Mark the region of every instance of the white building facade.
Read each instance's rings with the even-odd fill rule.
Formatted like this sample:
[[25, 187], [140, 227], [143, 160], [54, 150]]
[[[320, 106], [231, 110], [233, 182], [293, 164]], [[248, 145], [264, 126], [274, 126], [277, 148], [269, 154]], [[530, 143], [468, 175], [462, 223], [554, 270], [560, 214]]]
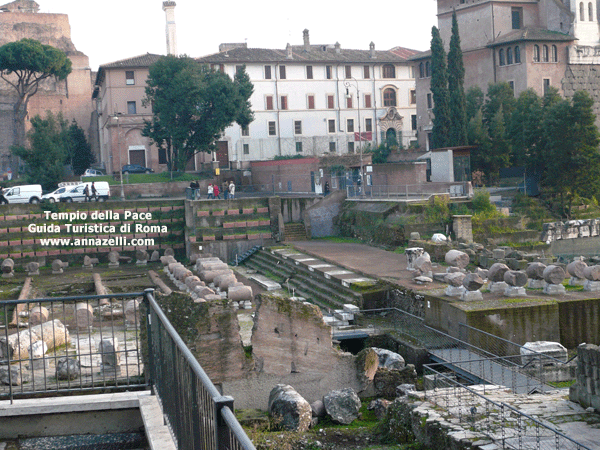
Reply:
[[375, 147], [384, 142], [394, 142], [405, 148], [416, 144], [416, 100], [415, 81], [412, 65], [408, 60], [416, 51], [398, 47], [388, 51], [376, 51], [372, 42], [368, 50], [342, 49], [340, 45], [309, 45], [308, 30], [304, 30], [304, 45], [296, 46], [288, 45], [285, 50], [247, 48], [246, 44], [221, 44], [219, 53], [197, 59], [233, 77], [238, 69], [244, 66], [254, 86], [251, 104], [256, 118], [246, 130], [235, 124], [227, 129], [218, 144], [217, 160], [220, 166], [241, 166], [244, 161], [270, 160], [276, 157], [307, 156], [358, 153], [367, 146]]

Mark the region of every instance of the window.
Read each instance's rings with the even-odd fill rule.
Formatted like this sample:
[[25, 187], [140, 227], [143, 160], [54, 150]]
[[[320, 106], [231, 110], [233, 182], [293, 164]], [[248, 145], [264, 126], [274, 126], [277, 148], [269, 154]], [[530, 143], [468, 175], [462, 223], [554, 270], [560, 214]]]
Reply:
[[364, 65], [363, 68], [363, 78], [365, 79], [369, 79], [370, 77], [370, 66], [366, 65]]
[[295, 142], [296, 153], [302, 153], [303, 149], [302, 144], [302, 142]]
[[580, 2], [580, 9], [579, 7], [580, 12], [580, 16], [579, 20], [582, 21], [584, 21], [585, 20], [584, 15], [584, 6], [583, 2]]
[[137, 110], [136, 103], [135, 101], [128, 101], [127, 104], [127, 113], [131, 115], [136, 114], [137, 114]]
[[237, 65], [236, 64], [235, 69], [236, 74], [242, 73], [244, 70], [245, 66], [241, 65]]
[[280, 98], [280, 109], [283, 110], [287, 110], [288, 108], [288, 97], [282, 95]]
[[264, 65], [264, 78], [267, 79], [271, 79], [272, 77], [271, 67], [270, 65], [266, 65], [265, 67]]
[[334, 152], [336, 152], [336, 142], [329, 142], [329, 151], [333, 153]]
[[429, 61], [428, 60], [425, 64], [425, 77], [431, 77], [431, 65]]
[[133, 85], [135, 84], [134, 71], [127, 71], [125, 72], [126, 78], [126, 85]]
[[364, 108], [370, 108], [372, 107], [371, 94], [365, 94], [364, 97]]
[[245, 143], [243, 145], [243, 154], [245, 155], [249, 155], [250, 151], [249, 150], [249, 144]]
[[333, 77], [333, 73], [332, 75], [333, 70], [333, 66], [329, 65], [327, 65], [326, 68], [326, 79], [332, 79]]
[[334, 109], [334, 95], [329, 94], [328, 96], [327, 94], [327, 108], [330, 109]]
[[273, 136], [277, 135], [276, 134], [276, 122], [274, 121], [269, 121], [268, 124], [268, 135]]
[[499, 64], [500, 66], [504, 66], [505, 64], [505, 58], [504, 49], [500, 49], [498, 52]]
[[513, 93], [513, 96], [515, 92], [514, 81], [508, 81], [508, 84], [511, 89]]
[[558, 62], [557, 53], [557, 49], [556, 45], [553, 45], [551, 49], [551, 61], [554, 62]]
[[347, 124], [346, 131], [349, 133], [354, 133], [354, 119], [347, 119]]
[[352, 67], [350, 65], [346, 65], [345, 68], [345, 78], [348, 79], [352, 77]]
[[511, 9], [512, 21], [512, 29], [521, 29], [522, 27], [522, 19], [523, 9], [521, 8], [514, 7]]
[[306, 66], [306, 75], [307, 79], [313, 79], [313, 66]]
[[372, 132], [373, 130], [372, 123], [373, 123], [371, 118], [365, 118], [365, 131], [368, 132]]
[[429, 93], [427, 95], [427, 107], [428, 109], [432, 109], [433, 107], [433, 102], [432, 95], [433, 94]]
[[336, 131], [336, 126], [335, 119], [329, 119], [328, 122], [328, 132], [331, 133], [335, 133]]
[[158, 163], [161, 164], [167, 164], [167, 152], [165, 148], [159, 148], [158, 155]]
[[241, 135], [245, 137], [248, 137], [249, 135], [249, 128], [248, 126], [245, 126], [241, 127]]
[[540, 50], [539, 45], [535, 44], [533, 50], [533, 61], [535, 62], [539, 62], [540, 60]]
[[544, 78], [543, 81], [543, 95], [546, 95], [548, 92], [551, 85], [550, 84], [550, 79], [546, 78]]
[[589, 21], [593, 21], [593, 6], [591, 2], [589, 2], [588, 5], [588, 15]]
[[383, 102], [384, 106], [388, 106], [389, 107], [393, 106], [397, 106], [396, 97], [396, 91], [392, 88], [385, 88], [383, 92]]
[[411, 130], [415, 131], [416, 129], [417, 131], [417, 115], [411, 115]]
[[271, 95], [267, 95], [265, 98], [265, 105], [266, 103], [265, 109], [268, 110], [273, 110], [274, 108], [273, 96]]
[[348, 142], [348, 153], [355, 153], [355, 143], [353, 142]]
[[286, 79], [286, 66], [284, 65], [280, 66], [279, 67], [279, 71], [280, 79]]
[[415, 89], [411, 89], [409, 92], [410, 104], [416, 104], [416, 91]]
[[513, 64], [513, 53], [512, 48], [508, 47], [506, 52], [507, 64], [509, 65]]
[[549, 62], [549, 50], [547, 45], [544, 45], [542, 48], [542, 61], [545, 62]]
[[514, 50], [514, 55], [515, 63], [517, 64], [521, 63], [520, 51], [520, 47], [518, 46], [516, 46]]
[[211, 69], [215, 71], [220, 71], [218, 72], [224, 73], [224, 65], [222, 64], [211, 64]]
[[299, 135], [303, 134], [302, 133], [302, 121], [300, 120], [295, 120], [294, 123], [294, 134]]
[[315, 96], [313, 95], [308, 95], [307, 97], [308, 109], [315, 109]]
[[396, 68], [392, 65], [390, 64], [386, 64], [382, 66], [382, 78], [396, 78], [395, 69]]
[[353, 108], [353, 99], [351, 95], [350, 95], [346, 97], [346, 108], [351, 109]]
[[419, 76], [420, 78], [424, 78], [425, 76], [425, 67], [423, 62], [422, 61], [419, 65]]

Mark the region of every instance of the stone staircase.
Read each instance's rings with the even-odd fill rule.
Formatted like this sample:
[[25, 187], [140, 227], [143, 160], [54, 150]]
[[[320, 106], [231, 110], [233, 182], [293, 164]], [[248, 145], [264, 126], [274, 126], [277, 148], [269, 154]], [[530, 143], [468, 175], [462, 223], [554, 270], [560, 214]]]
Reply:
[[300, 241], [307, 240], [306, 231], [303, 223], [285, 223], [284, 225], [285, 241]]
[[[281, 250], [271, 251], [264, 249], [258, 251], [245, 261], [243, 265], [280, 283], [284, 290], [289, 289], [291, 296], [302, 297], [324, 309], [342, 309], [344, 304], [351, 304], [361, 307], [363, 302], [362, 295], [356, 292], [350, 287], [351, 283], [344, 283], [344, 279], [336, 278], [319, 269], [328, 268], [331, 274], [346, 273], [354, 277], [347, 280], [355, 280], [368, 281], [344, 269], [330, 265], [309, 256], [294, 252], [295, 259], [278, 252]], [[312, 261], [312, 266], [302, 263], [308, 260]]]

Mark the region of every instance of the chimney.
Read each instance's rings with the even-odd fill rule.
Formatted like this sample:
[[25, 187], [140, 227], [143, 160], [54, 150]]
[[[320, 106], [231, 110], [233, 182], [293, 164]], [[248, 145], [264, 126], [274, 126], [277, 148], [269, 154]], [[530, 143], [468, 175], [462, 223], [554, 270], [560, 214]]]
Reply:
[[335, 52], [338, 54], [342, 53], [341, 52], [341, 46], [339, 42], [336, 42], [334, 46], [335, 46]]
[[369, 43], [370, 55], [371, 58], [375, 58], [376, 57], [375, 52], [375, 46], [374, 42]]
[[293, 59], [293, 57], [292, 46], [288, 43], [286, 47], [287, 57], [287, 59]]
[[167, 54], [172, 55], [177, 55], [177, 47], [176, 30], [174, 8], [175, 10], [176, 2], [174, 1], [163, 1], [163, 11], [165, 11], [166, 21], [166, 32]]
[[303, 32], [303, 37], [304, 49], [305, 51], [309, 51], [310, 47], [309, 30], [308, 29], [304, 29]]

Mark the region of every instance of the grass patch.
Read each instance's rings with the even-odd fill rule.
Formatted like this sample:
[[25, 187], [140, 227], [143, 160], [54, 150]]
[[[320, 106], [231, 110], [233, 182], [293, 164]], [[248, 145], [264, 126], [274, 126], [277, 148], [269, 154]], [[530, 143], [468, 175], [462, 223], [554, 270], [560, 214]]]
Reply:
[[[123, 175], [123, 183], [128, 184], [147, 183], [191, 181], [201, 179], [211, 178], [204, 173], [197, 174], [189, 173], [173, 172], [172, 180], [170, 172], [166, 172], [146, 174], [135, 174]], [[89, 181], [87, 182], [96, 181], [105, 181], [109, 183], [109, 185], [119, 185], [120, 181], [118, 178], [118, 174], [116, 174], [117, 179], [114, 179], [112, 175], [97, 177], [83, 177], [81, 181]]]
[[338, 243], [353, 243], [360, 244], [365, 243], [361, 240], [356, 238], [346, 237], [330, 236], [332, 237], [327, 237], [315, 238], [312, 240], [327, 241], [325, 242]]

